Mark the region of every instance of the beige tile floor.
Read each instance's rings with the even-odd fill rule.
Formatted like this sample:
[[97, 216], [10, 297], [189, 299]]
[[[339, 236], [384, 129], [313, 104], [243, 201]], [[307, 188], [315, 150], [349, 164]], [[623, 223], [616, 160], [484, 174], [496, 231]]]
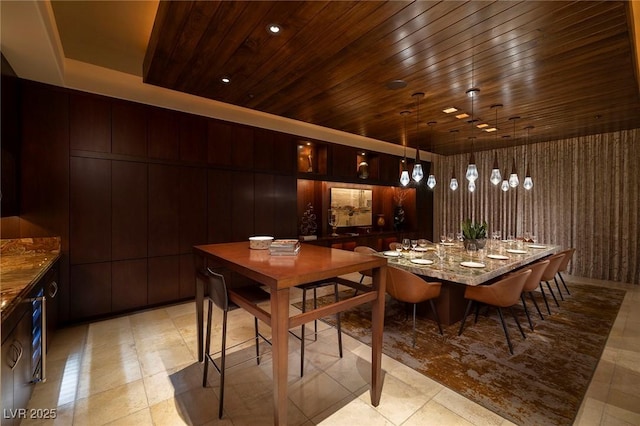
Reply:
[[[195, 304], [190, 302], [64, 329], [56, 332], [48, 358], [48, 381], [35, 387], [29, 408], [57, 408], [57, 419], [44, 421], [26, 420], [21, 424], [92, 425], [267, 425], [272, 423], [271, 392], [271, 362], [268, 353], [259, 367], [252, 360], [228, 371], [225, 399], [225, 415], [221, 421], [217, 417], [219, 388], [217, 374], [211, 368], [207, 388], [202, 387], [202, 366], [196, 359]], [[511, 423], [430, 379], [387, 357], [383, 357], [384, 385], [380, 406], [371, 407], [368, 389], [370, 373], [370, 348], [344, 335], [345, 354], [342, 359], [337, 357], [336, 332], [330, 329], [320, 333], [318, 341], [307, 345], [304, 378], [299, 377], [299, 342], [290, 338], [289, 399], [289, 425], [308, 425], [505, 425]], [[635, 306], [640, 300], [640, 287], [571, 277], [571, 281], [624, 289], [628, 292], [576, 421], [575, 425], [640, 425], [640, 310]], [[230, 337], [237, 340], [252, 335], [253, 318], [241, 310], [230, 313]], [[235, 356], [254, 350], [240, 346]], [[216, 334], [212, 339], [214, 345], [220, 341]]]

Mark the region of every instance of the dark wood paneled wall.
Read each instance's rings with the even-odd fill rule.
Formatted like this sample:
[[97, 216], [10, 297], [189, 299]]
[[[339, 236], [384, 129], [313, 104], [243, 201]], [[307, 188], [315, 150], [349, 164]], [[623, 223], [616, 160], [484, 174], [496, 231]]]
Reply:
[[[63, 301], [61, 322], [68, 323], [190, 298], [194, 295], [192, 246], [196, 244], [244, 240], [257, 233], [291, 238], [298, 235], [298, 178], [302, 177], [297, 170], [297, 136], [125, 101], [25, 81], [22, 102], [22, 185], [21, 234], [25, 236], [58, 235], [62, 237], [64, 254], [61, 270]], [[327, 143], [331, 150], [326, 174], [317, 178], [358, 182], [355, 171], [356, 149]], [[376, 181], [372, 184], [391, 185], [396, 181], [398, 157], [375, 153]], [[235, 284], [243, 284], [239, 276], [229, 276]]]

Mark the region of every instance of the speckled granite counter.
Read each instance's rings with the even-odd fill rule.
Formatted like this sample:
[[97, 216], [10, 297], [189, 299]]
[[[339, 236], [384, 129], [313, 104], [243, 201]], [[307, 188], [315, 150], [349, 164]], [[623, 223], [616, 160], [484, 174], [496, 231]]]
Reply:
[[[553, 245], [541, 245], [525, 244], [520, 247], [512, 246], [507, 243], [489, 241], [485, 250], [487, 255], [502, 255], [505, 259], [494, 259], [487, 257], [481, 261], [484, 266], [480, 267], [470, 267], [462, 266], [462, 263], [471, 261], [480, 262], [476, 254], [472, 260], [463, 248], [461, 243], [457, 243], [447, 248], [447, 253], [442, 265], [435, 255], [435, 251], [429, 251], [423, 257], [434, 262], [428, 265], [421, 265], [413, 263], [408, 255], [400, 258], [390, 258], [389, 265], [400, 267], [416, 274], [460, 284], [475, 286], [483, 283], [557, 252], [560, 247]], [[510, 252], [513, 248], [515, 252]]]
[[0, 310], [3, 321], [30, 291], [32, 287], [43, 276], [60, 257], [60, 237], [43, 237], [39, 238], [5, 239], [0, 240]]

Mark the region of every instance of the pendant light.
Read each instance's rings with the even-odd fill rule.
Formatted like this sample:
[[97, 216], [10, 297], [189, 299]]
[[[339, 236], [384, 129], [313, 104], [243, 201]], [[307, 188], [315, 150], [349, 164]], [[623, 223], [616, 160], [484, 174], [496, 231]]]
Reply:
[[[490, 177], [490, 182], [496, 187], [502, 180], [502, 178], [498, 164], [497, 150], [494, 154], [494, 158], [492, 170]], [[498, 145], [498, 109], [504, 105], [500, 104], [495, 104], [490, 106], [493, 110], [495, 108], [496, 114], [495, 112], [496, 117], [495, 122], [495, 129], [496, 149]]]
[[[427, 185], [430, 189], [434, 189], [436, 185], [436, 180], [435, 176], [433, 172], [434, 168], [434, 164], [433, 160], [431, 161], [430, 174], [427, 180]], [[433, 146], [432, 144], [433, 126], [438, 123], [434, 121], [431, 121], [427, 123], [430, 129], [429, 131], [430, 133], [430, 144], [432, 148]]]
[[504, 172], [503, 179], [501, 185], [501, 190], [505, 192], [509, 191], [510, 187], [507, 177], [507, 171], [505, 168], [505, 174]]
[[[456, 177], [455, 170], [455, 164], [452, 169], [452, 174], [449, 185], [449, 188], [453, 191], [457, 190], [458, 186], [459, 186], [458, 181]], [[457, 129], [450, 130], [451, 135], [452, 133], [453, 144], [455, 147], [455, 136], [458, 131]]]
[[[469, 163], [467, 167], [466, 174], [466, 178], [470, 183], [475, 181], [479, 177], [478, 172], [473, 151], [473, 137], [475, 121], [474, 118], [474, 99], [479, 93], [480, 89], [476, 88], [470, 88], [466, 93], [471, 99], [471, 117], [470, 121], [471, 125], [471, 151]], [[475, 182], [473, 186], [469, 185], [469, 189], [472, 193], [475, 189]]]
[[416, 152], [415, 163], [413, 167], [412, 173], [412, 177], [415, 182], [418, 183], [421, 181], [424, 176], [420, 159], [419, 153], [420, 149], [419, 142], [419, 102], [422, 97], [424, 97], [424, 92], [416, 92], [411, 96], [415, 97], [417, 106], [416, 111]]
[[404, 136], [403, 140], [404, 152], [404, 156], [402, 162], [402, 169], [400, 179], [400, 183], [404, 188], [409, 184], [410, 180], [409, 173], [407, 169], [406, 147], [407, 143], [407, 138], [406, 125], [407, 117], [410, 113], [410, 111], [403, 111], [399, 114], [404, 117], [403, 130]]
[[513, 121], [513, 125], [514, 129], [513, 131], [514, 145], [514, 155], [512, 165], [512, 170], [508, 182], [510, 187], [515, 188], [519, 185], [519, 180], [516, 168], [515, 155], [516, 148], [515, 145], [516, 130], [515, 129], [516, 124], [516, 120], [520, 118], [519, 116], [515, 116], [508, 119]]
[[[528, 160], [525, 156], [526, 172], [526, 176], [523, 183], [523, 186], [527, 191], [532, 189], [533, 187], [533, 181], [531, 177], [530, 172], [528, 161]], [[526, 152], [528, 151], [529, 141], [529, 131], [534, 127], [532, 126], [527, 126], [525, 129], [527, 130], [526, 149], [525, 147]]]

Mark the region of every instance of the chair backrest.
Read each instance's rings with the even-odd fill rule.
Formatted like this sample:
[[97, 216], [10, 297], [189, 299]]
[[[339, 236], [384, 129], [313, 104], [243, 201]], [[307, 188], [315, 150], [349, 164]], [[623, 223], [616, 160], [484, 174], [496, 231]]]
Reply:
[[573, 257], [575, 250], [575, 248], [570, 248], [561, 252], [560, 254], [564, 254], [564, 256], [558, 268], [558, 272], [564, 272], [567, 270], [568, 264], [571, 260]]
[[419, 303], [439, 296], [441, 289], [441, 282], [427, 282], [419, 276], [408, 271], [388, 265], [387, 270], [387, 275], [386, 292], [394, 298], [401, 301], [411, 303]]
[[519, 302], [524, 285], [527, 279], [531, 274], [531, 269], [525, 269], [520, 271], [510, 274], [492, 284], [484, 286], [468, 286], [465, 291], [465, 297], [469, 299], [475, 300], [498, 307], [509, 307], [514, 305]]
[[541, 260], [529, 266], [531, 273], [524, 284], [523, 291], [532, 291], [538, 288], [543, 274], [550, 262], [549, 260]]
[[216, 306], [224, 311], [229, 311], [229, 301], [228, 292], [224, 276], [211, 270], [208, 267], [205, 272], [208, 279], [208, 297]]
[[392, 250], [396, 250], [397, 247], [401, 247], [402, 245], [401, 243], [397, 242], [391, 242], [389, 245], [389, 249]]
[[[366, 246], [356, 246], [353, 251], [358, 253], [372, 255], [377, 253], [378, 252], [374, 249], [370, 247]], [[370, 268], [369, 270], [360, 271], [361, 274], [366, 276], [371, 277], [373, 276], [373, 272]]]
[[547, 258], [550, 262], [549, 264], [543, 273], [541, 279], [543, 281], [547, 281], [552, 280], [558, 271], [558, 269], [565, 255], [562, 253], [557, 253]]

